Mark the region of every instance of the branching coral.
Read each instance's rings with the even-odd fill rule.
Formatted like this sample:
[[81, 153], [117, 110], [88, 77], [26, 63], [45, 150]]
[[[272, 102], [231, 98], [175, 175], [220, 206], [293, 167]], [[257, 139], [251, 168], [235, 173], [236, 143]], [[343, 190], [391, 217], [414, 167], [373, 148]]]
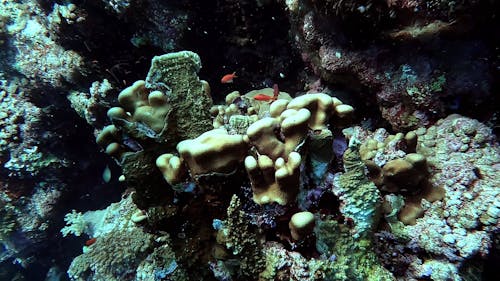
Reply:
[[69, 234], [75, 235], [76, 236], [80, 236], [84, 231], [86, 227], [86, 223], [81, 213], [77, 212], [73, 209], [72, 212], [65, 215], [64, 220], [66, 222], [66, 226], [61, 229], [61, 234], [65, 237]]
[[286, 159], [278, 158], [275, 162], [270, 158], [265, 155], [258, 156], [258, 160], [252, 156], [248, 156], [245, 160], [245, 165], [249, 178], [252, 183], [253, 195], [253, 200], [259, 204], [265, 204], [275, 202], [282, 205], [285, 205], [292, 202], [299, 191], [300, 178], [300, 169], [301, 157], [299, 153], [295, 152], [291, 152]]
[[306, 211], [302, 211], [304, 212], [299, 212], [293, 215], [289, 223], [289, 226], [292, 238], [295, 240], [299, 240], [303, 239], [312, 233], [312, 231], [315, 225], [315, 219], [313, 213]]

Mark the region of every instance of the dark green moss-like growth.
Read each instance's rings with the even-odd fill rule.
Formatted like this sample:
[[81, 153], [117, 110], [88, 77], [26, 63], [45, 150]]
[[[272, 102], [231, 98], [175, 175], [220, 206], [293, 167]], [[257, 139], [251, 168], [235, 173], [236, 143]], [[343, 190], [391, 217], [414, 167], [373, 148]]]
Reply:
[[380, 217], [380, 209], [381, 203], [380, 192], [374, 183], [370, 181], [366, 175], [365, 169], [365, 165], [361, 158], [358, 145], [351, 145], [349, 149], [344, 154], [344, 167], [346, 172], [340, 176], [338, 180], [340, 195], [340, 200], [344, 202], [344, 207], [340, 210], [346, 218], [350, 218], [354, 221], [355, 227], [355, 236], [359, 236], [364, 237], [368, 236], [377, 224]]
[[265, 269], [265, 263], [262, 248], [262, 246], [259, 241], [259, 237], [255, 230], [251, 228], [249, 221], [241, 207], [241, 200], [234, 194], [227, 211], [227, 218], [222, 229], [220, 229], [217, 238], [218, 242], [225, 245], [232, 253], [235, 256], [239, 258], [238, 275], [237, 280], [255, 280], [258, 275]]
[[156, 159], [158, 155], [153, 151], [147, 150], [134, 153], [125, 153], [121, 164], [127, 185], [135, 189], [135, 191], [133, 198], [135, 204], [141, 209], [146, 209], [149, 207], [162, 205], [171, 200], [167, 200], [173, 195], [171, 189], [166, 187], [163, 183], [163, 178], [155, 164]]
[[335, 256], [334, 266], [329, 270], [325, 280], [335, 280], [368, 281], [382, 280], [386, 281], [395, 280], [391, 273], [382, 266], [379, 261], [372, 248], [372, 243], [369, 237], [354, 238], [349, 228], [345, 225], [338, 224], [335, 220], [326, 219], [324, 220], [319, 220], [315, 230], [317, 240], [316, 244], [319, 252], [328, 256]]

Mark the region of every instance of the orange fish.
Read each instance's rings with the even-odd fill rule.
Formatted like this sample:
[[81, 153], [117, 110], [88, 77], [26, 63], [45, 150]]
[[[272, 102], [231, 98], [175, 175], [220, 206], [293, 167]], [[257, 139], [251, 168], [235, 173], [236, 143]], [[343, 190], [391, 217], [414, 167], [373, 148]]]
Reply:
[[272, 102], [278, 99], [279, 95], [279, 89], [277, 84], [274, 84], [273, 87], [273, 96], [271, 96], [263, 94], [258, 94], [254, 96], [254, 99], [258, 101], [267, 101]]
[[228, 74], [224, 75], [221, 79], [221, 83], [232, 83], [234, 78], [236, 78], [239, 76], [236, 76], [236, 72], [231, 73], [233, 74]]
[[258, 101], [273, 101], [276, 99], [273, 97], [268, 95], [262, 94], [258, 94], [254, 96], [254, 99]]

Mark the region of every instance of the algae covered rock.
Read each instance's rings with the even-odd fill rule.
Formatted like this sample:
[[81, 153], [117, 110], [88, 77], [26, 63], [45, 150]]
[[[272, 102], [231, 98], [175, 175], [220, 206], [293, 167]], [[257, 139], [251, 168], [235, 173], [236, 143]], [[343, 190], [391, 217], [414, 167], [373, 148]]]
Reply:
[[175, 134], [176, 140], [180, 140], [197, 137], [202, 133], [211, 129], [212, 127], [210, 115], [210, 109], [212, 105], [212, 100], [210, 96], [210, 89], [207, 82], [199, 79], [197, 74], [201, 67], [201, 60], [197, 54], [189, 51], [182, 51], [154, 57], [146, 79], [146, 87], [151, 91], [161, 91], [166, 95], [167, 101], [167, 105], [171, 107], [171, 113], [166, 121], [167, 124], [168, 138], [174, 138], [169, 134]]

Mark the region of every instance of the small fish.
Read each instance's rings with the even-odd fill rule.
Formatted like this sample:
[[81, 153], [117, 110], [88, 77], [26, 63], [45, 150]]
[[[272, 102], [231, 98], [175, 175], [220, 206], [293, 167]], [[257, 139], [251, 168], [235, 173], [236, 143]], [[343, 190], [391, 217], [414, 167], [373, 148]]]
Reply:
[[87, 247], [92, 245], [96, 242], [96, 238], [92, 238], [90, 239], [85, 242], [85, 246], [87, 246]]
[[224, 75], [221, 79], [221, 83], [233, 83], [233, 79], [238, 77], [237, 75], [236, 77], [236, 72], [232, 72], [234, 73]]
[[254, 96], [254, 99], [258, 101], [267, 101], [272, 102], [278, 99], [279, 93], [279, 89], [277, 84], [274, 84], [273, 87], [273, 96], [271, 96], [263, 94], [258, 94]]
[[107, 164], [103, 172], [102, 177], [102, 178], [105, 183], [109, 183], [109, 182], [111, 179], [111, 171], [108, 165]]
[[274, 97], [268, 95], [262, 94], [258, 94], [254, 96], [254, 99], [258, 101], [273, 101], [275, 100]]

